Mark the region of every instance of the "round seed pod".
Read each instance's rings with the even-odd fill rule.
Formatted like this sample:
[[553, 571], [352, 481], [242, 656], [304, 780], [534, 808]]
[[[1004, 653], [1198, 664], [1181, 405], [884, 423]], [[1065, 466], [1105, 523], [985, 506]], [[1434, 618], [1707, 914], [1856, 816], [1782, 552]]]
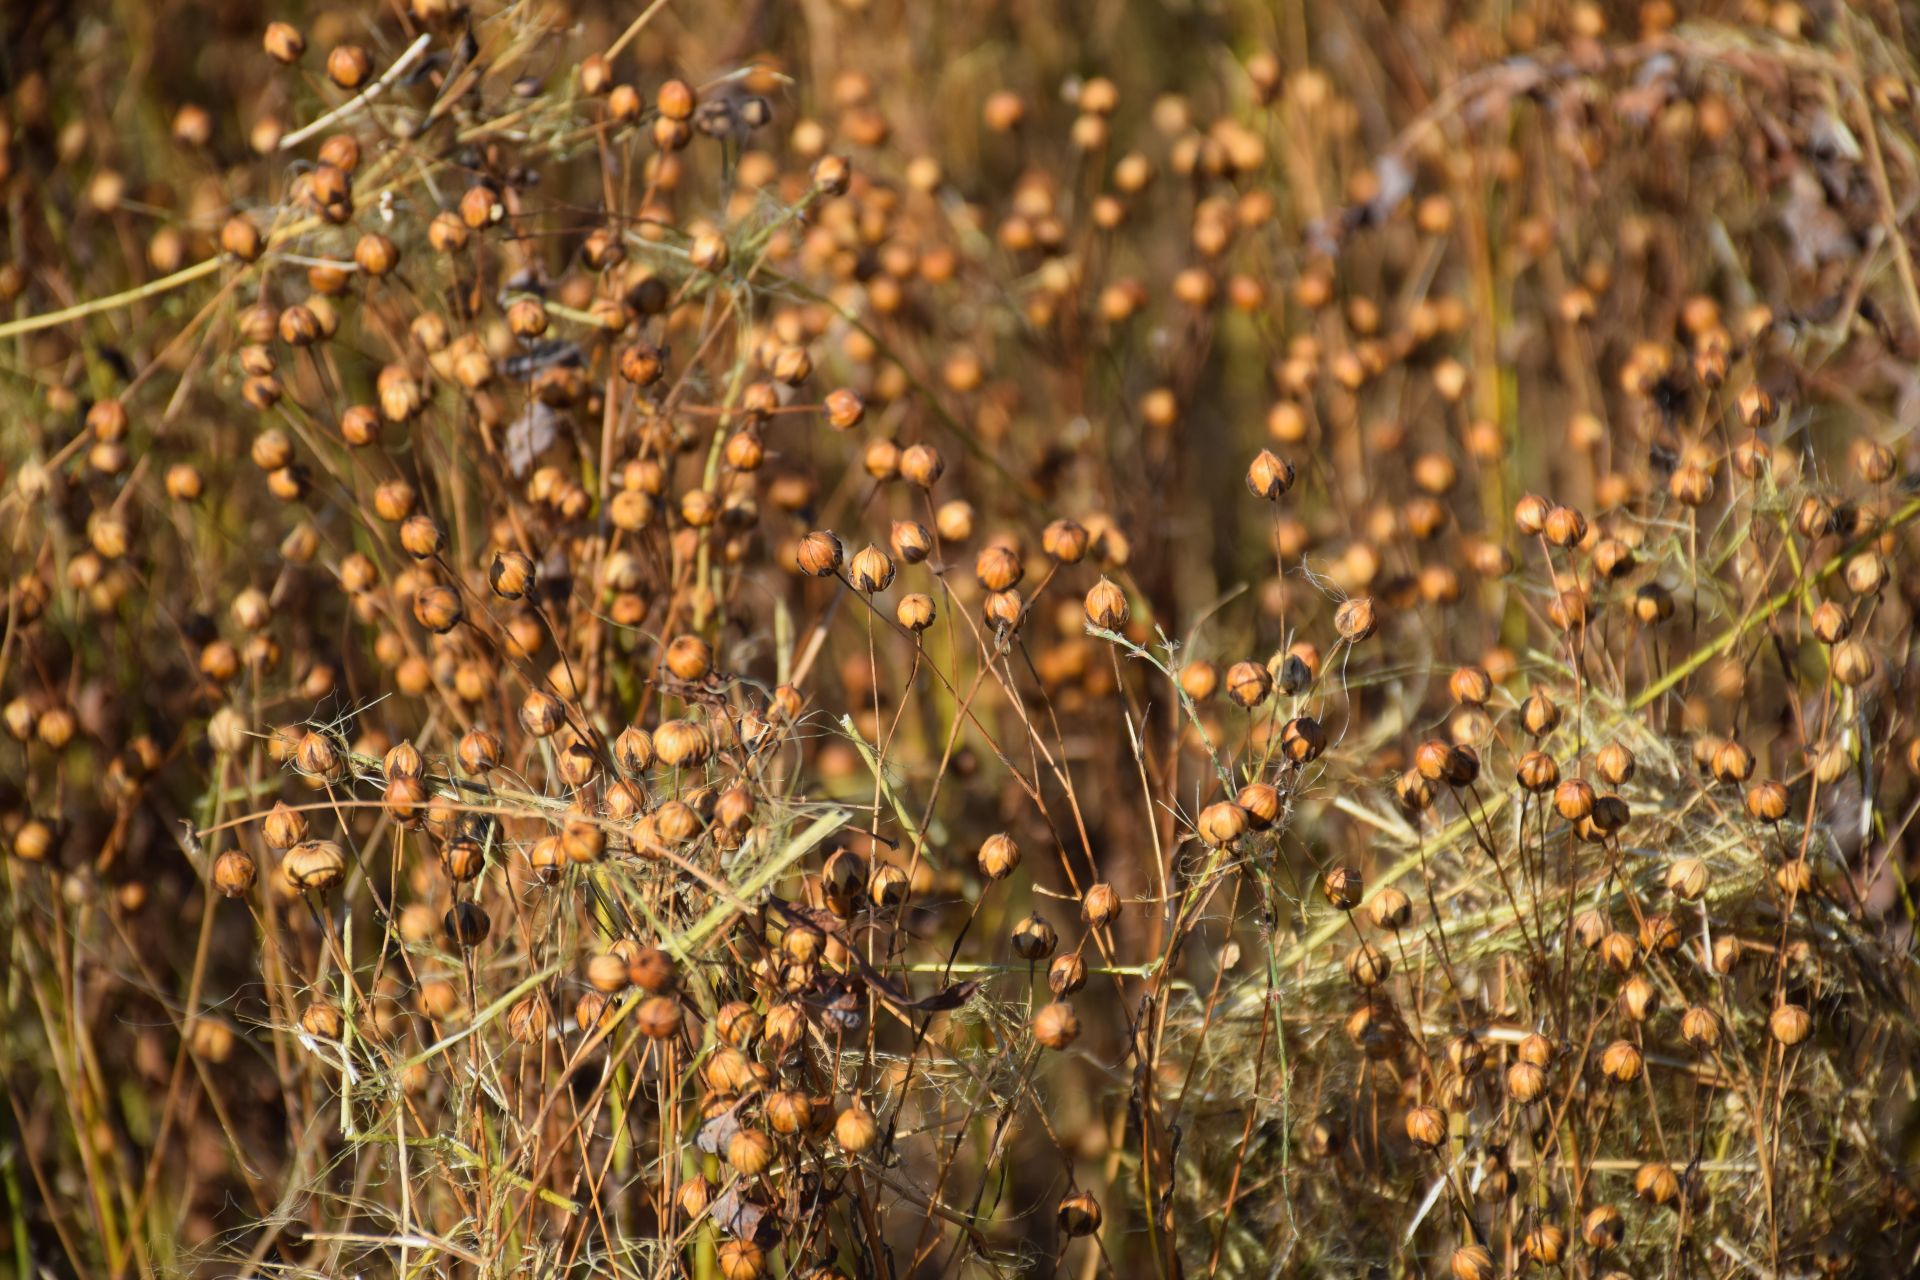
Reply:
[[1394, 886], [1385, 886], [1376, 893], [1368, 906], [1369, 914], [1377, 927], [1396, 932], [1405, 927], [1411, 916], [1411, 901], [1406, 893]]
[[1020, 854], [1017, 846], [1010, 836], [1004, 833], [998, 833], [983, 840], [977, 855], [977, 864], [982, 875], [992, 882], [1003, 879], [1019, 866]]
[[1565, 821], [1576, 822], [1593, 814], [1596, 798], [1592, 785], [1583, 779], [1574, 778], [1561, 782], [1555, 790], [1554, 798], [1555, 810]]
[[716, 1260], [722, 1280], [758, 1280], [764, 1271], [764, 1253], [756, 1243], [745, 1239], [729, 1239], [720, 1244], [716, 1252]]
[[1086, 963], [1077, 951], [1056, 956], [1049, 965], [1047, 979], [1049, 990], [1058, 998], [1063, 999], [1085, 987], [1088, 975]]
[[288, 884], [297, 892], [326, 893], [339, 886], [346, 874], [346, 856], [335, 842], [325, 840], [307, 840], [288, 849], [282, 861], [282, 872]]
[[443, 921], [443, 930], [450, 941], [461, 947], [470, 949], [480, 946], [490, 933], [491, 923], [488, 914], [475, 903], [467, 901], [456, 902], [445, 914]]
[[1493, 1257], [1488, 1249], [1478, 1244], [1471, 1244], [1456, 1249], [1450, 1256], [1448, 1264], [1449, 1273], [1453, 1280], [1493, 1280], [1497, 1273]]
[[1560, 773], [1557, 765], [1550, 756], [1538, 751], [1530, 751], [1522, 756], [1516, 767], [1516, 780], [1521, 787], [1534, 794], [1543, 794], [1556, 788], [1560, 782]]
[[1615, 1040], [1603, 1051], [1600, 1062], [1600, 1069], [1605, 1078], [1615, 1084], [1629, 1084], [1639, 1079], [1643, 1069], [1643, 1058], [1637, 1047], [1627, 1040]]
[[1075, 564], [1084, 558], [1089, 548], [1091, 539], [1087, 530], [1077, 522], [1065, 519], [1057, 519], [1048, 524], [1042, 532], [1042, 549], [1051, 557], [1062, 564]]
[[1794, 1047], [1803, 1043], [1811, 1036], [1813, 1028], [1812, 1018], [1805, 1009], [1795, 1004], [1783, 1002], [1775, 1007], [1769, 1018], [1769, 1030], [1774, 1040], [1786, 1047]]
[[1057, 1222], [1063, 1234], [1075, 1238], [1093, 1235], [1099, 1231], [1102, 1221], [1102, 1212], [1098, 1203], [1090, 1193], [1081, 1191], [1062, 1198], [1057, 1211]]
[[1103, 882], [1090, 886], [1082, 898], [1081, 915], [1083, 922], [1096, 929], [1107, 927], [1118, 917], [1122, 908], [1121, 898], [1111, 885]]
[[[242, 850], [230, 849], [223, 852], [215, 861], [212, 873], [212, 883], [227, 898], [241, 898], [249, 892], [256, 880], [257, 870], [254, 859]], [[20, 853], [20, 834], [25, 832], [28, 827], [42, 824], [27, 823], [23, 825], [15, 840], [15, 852]], [[38, 856], [29, 860], [44, 860], [45, 852], [43, 848]]]
[[728, 1164], [745, 1177], [753, 1177], [765, 1171], [773, 1162], [774, 1148], [771, 1138], [757, 1129], [742, 1128], [733, 1135], [727, 1144], [726, 1157]]
[[1522, 1239], [1521, 1252], [1530, 1262], [1542, 1267], [1557, 1267], [1565, 1257], [1567, 1238], [1564, 1230], [1553, 1223], [1540, 1223], [1529, 1230]]
[[1268, 783], [1247, 783], [1236, 796], [1235, 803], [1247, 813], [1250, 827], [1255, 830], [1266, 830], [1279, 818], [1281, 799], [1278, 790]]
[[1015, 924], [1011, 933], [1011, 942], [1013, 950], [1021, 959], [1031, 963], [1044, 959], [1051, 955], [1057, 945], [1057, 935], [1050, 923], [1037, 914], [1031, 914]]
[[653, 1040], [666, 1040], [678, 1033], [683, 1018], [679, 1001], [671, 995], [652, 995], [640, 1002], [635, 1011], [635, 1023], [641, 1034]]
[[1527, 1061], [1518, 1061], [1507, 1068], [1507, 1096], [1518, 1103], [1538, 1102], [1548, 1091], [1548, 1074], [1545, 1069]]
[[1350, 911], [1359, 905], [1364, 895], [1364, 878], [1359, 869], [1343, 866], [1329, 870], [1322, 879], [1322, 891], [1329, 903], [1339, 910]]
[[1034, 1014], [1033, 1031], [1036, 1042], [1047, 1048], [1058, 1051], [1068, 1048], [1080, 1035], [1080, 1024], [1076, 1014], [1070, 1005], [1062, 1001], [1055, 1001], [1044, 1006]]
[[1615, 1206], [1602, 1204], [1589, 1211], [1582, 1223], [1581, 1236], [1588, 1247], [1597, 1251], [1605, 1251], [1618, 1247], [1624, 1237], [1625, 1229], [1624, 1218]]
[[1720, 1015], [1708, 1007], [1696, 1004], [1680, 1016], [1680, 1037], [1701, 1054], [1710, 1054], [1720, 1046]]
[[1428, 1150], [1436, 1149], [1447, 1140], [1448, 1128], [1445, 1114], [1438, 1108], [1426, 1104], [1409, 1109], [1402, 1125], [1408, 1138], [1415, 1146]]
[[1619, 788], [1632, 778], [1635, 768], [1635, 758], [1628, 748], [1618, 742], [1609, 742], [1596, 753], [1595, 760], [1596, 770], [1605, 782]]
[[1635, 1172], [1633, 1182], [1635, 1194], [1644, 1202], [1655, 1207], [1665, 1207], [1673, 1204], [1678, 1200], [1681, 1190], [1680, 1181], [1671, 1166], [1663, 1162], [1651, 1161], [1640, 1165]]
[[1365, 990], [1378, 986], [1390, 976], [1392, 963], [1387, 954], [1369, 943], [1363, 942], [1348, 953], [1344, 966], [1349, 980], [1356, 986]]
[[1677, 860], [1668, 867], [1665, 877], [1665, 886], [1669, 892], [1682, 901], [1690, 902], [1698, 900], [1705, 892], [1710, 881], [1710, 873], [1705, 861], [1690, 857]]
[[849, 581], [856, 591], [869, 595], [886, 589], [891, 583], [896, 572], [891, 558], [877, 547], [869, 545], [853, 557], [848, 574]]
[[834, 1135], [836, 1143], [849, 1154], [859, 1154], [872, 1146], [878, 1135], [877, 1124], [872, 1113], [856, 1100], [837, 1114], [834, 1124]]
[[1246, 812], [1235, 803], [1223, 801], [1210, 805], [1201, 812], [1195, 829], [1204, 842], [1214, 848], [1230, 847], [1245, 835], [1250, 825]]
[[1084, 602], [1084, 612], [1090, 625], [1104, 631], [1115, 632], [1125, 626], [1131, 614], [1124, 592], [1108, 578], [1103, 577], [1087, 592]]
[[304, 53], [306, 46], [305, 39], [298, 29], [285, 22], [276, 21], [268, 24], [263, 34], [263, 47], [268, 56], [285, 65], [290, 65], [298, 61]]

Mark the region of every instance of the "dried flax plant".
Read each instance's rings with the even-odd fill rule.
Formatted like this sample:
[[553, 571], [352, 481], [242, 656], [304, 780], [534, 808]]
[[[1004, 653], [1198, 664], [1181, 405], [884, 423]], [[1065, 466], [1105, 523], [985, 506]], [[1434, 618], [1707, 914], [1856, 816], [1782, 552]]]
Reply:
[[22, 1277], [1019, 1276], [1891, 1277], [1919, 1267], [1912, 823], [1920, 807], [1915, 671], [1920, 155], [1904, 9], [1833, 4], [1106, 5], [806, 0], [800, 5], [423, 0], [320, 6], [86, 0], [9, 14], [0, 111], [0, 532], [7, 549], [0, 677], [0, 829], [4, 844], [0, 1257]]

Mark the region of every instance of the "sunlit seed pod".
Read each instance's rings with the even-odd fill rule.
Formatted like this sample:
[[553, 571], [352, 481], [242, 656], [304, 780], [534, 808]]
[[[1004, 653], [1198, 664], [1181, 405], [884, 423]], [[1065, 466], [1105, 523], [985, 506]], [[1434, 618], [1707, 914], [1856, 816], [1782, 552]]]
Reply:
[[655, 994], [643, 1000], [637, 1005], [634, 1015], [636, 1028], [642, 1036], [655, 1040], [666, 1040], [677, 1034], [682, 1023], [682, 1011], [678, 999], [671, 995]]
[[281, 864], [284, 878], [291, 887], [300, 892], [325, 893], [339, 886], [344, 879], [346, 871], [345, 855], [335, 842], [324, 840], [308, 840], [294, 846], [286, 851]]
[[1670, 916], [1663, 913], [1648, 913], [1641, 917], [1638, 930], [1638, 940], [1643, 952], [1666, 954], [1677, 950], [1682, 940], [1681, 930], [1677, 922]]
[[1670, 1165], [1656, 1160], [1641, 1164], [1635, 1171], [1633, 1183], [1636, 1196], [1649, 1205], [1663, 1207], [1674, 1204], [1678, 1200], [1681, 1190], [1679, 1178]]
[[752, 1177], [765, 1171], [772, 1163], [775, 1153], [771, 1139], [757, 1129], [743, 1128], [735, 1133], [726, 1146], [726, 1160], [741, 1176]]
[[1819, 605], [1810, 618], [1809, 629], [1821, 643], [1830, 646], [1840, 643], [1848, 638], [1852, 629], [1852, 623], [1847, 611], [1834, 601], [1828, 600]]
[[1357, 644], [1371, 636], [1377, 628], [1377, 613], [1373, 600], [1369, 597], [1362, 596], [1350, 599], [1341, 604], [1335, 612], [1335, 629], [1344, 641], [1350, 644]]
[[1057, 1209], [1056, 1220], [1063, 1234], [1075, 1238], [1094, 1235], [1098, 1233], [1102, 1224], [1102, 1211], [1096, 1199], [1088, 1192], [1082, 1191], [1063, 1197]]
[[1122, 909], [1122, 899], [1110, 884], [1102, 882], [1090, 886], [1081, 898], [1081, 917], [1083, 922], [1096, 929], [1108, 927], [1120, 914]]
[[1248, 489], [1255, 497], [1270, 501], [1279, 501], [1295, 484], [1295, 468], [1291, 463], [1264, 449], [1255, 456], [1248, 469], [1245, 478]]
[[705, 762], [712, 755], [714, 748], [712, 736], [707, 729], [690, 720], [680, 719], [662, 722], [652, 735], [655, 758], [668, 768], [681, 768], [694, 767]]
[[1493, 683], [1488, 673], [1481, 667], [1471, 665], [1458, 668], [1449, 676], [1449, 693], [1457, 703], [1472, 706], [1482, 706], [1488, 702], [1493, 693]]
[[1639, 954], [1632, 938], [1625, 933], [1615, 930], [1608, 930], [1600, 939], [1594, 950], [1601, 963], [1612, 972], [1624, 974], [1632, 971], [1638, 961]]
[[1126, 596], [1119, 586], [1104, 576], [1087, 593], [1084, 600], [1084, 610], [1088, 623], [1095, 628], [1110, 632], [1118, 632], [1129, 620], [1130, 610]]
[[501, 219], [505, 212], [495, 188], [485, 182], [477, 182], [466, 188], [457, 204], [457, 226], [464, 228], [457, 243], [449, 242], [442, 251], [462, 247], [465, 242], [465, 231], [485, 229]]
[[1367, 905], [1369, 915], [1377, 927], [1396, 932], [1405, 927], [1411, 916], [1411, 900], [1403, 891], [1394, 886], [1385, 886], [1378, 891]]
[[231, 1059], [238, 1037], [231, 1023], [220, 1017], [209, 1015], [199, 1015], [188, 1024], [186, 1037], [190, 1049], [194, 1056], [214, 1065], [223, 1065]]
[[1049, 989], [1057, 999], [1063, 999], [1082, 989], [1087, 982], [1088, 970], [1085, 960], [1077, 951], [1056, 956], [1049, 965], [1047, 980]]
[[1250, 828], [1254, 830], [1266, 830], [1279, 818], [1282, 803], [1279, 791], [1271, 785], [1263, 783], [1249, 783], [1241, 789], [1235, 798], [1235, 803], [1246, 812]]
[[456, 753], [463, 771], [471, 776], [483, 776], [498, 767], [501, 758], [502, 746], [497, 736], [484, 729], [474, 729], [463, 735], [458, 744]]
[[1392, 969], [1392, 959], [1384, 952], [1369, 943], [1363, 942], [1348, 953], [1344, 965], [1347, 976], [1353, 984], [1363, 989], [1370, 989], [1379, 985], [1390, 976]]
[[1519, 1061], [1510, 1065], [1505, 1076], [1506, 1091], [1514, 1101], [1523, 1105], [1536, 1101], [1542, 1097], [1547, 1090], [1548, 1078], [1545, 1069], [1531, 1062]]
[[590, 957], [584, 969], [584, 978], [596, 990], [609, 994], [621, 992], [629, 985], [628, 966], [623, 958], [611, 952], [603, 952]]
[[1035, 1041], [1046, 1048], [1058, 1051], [1070, 1047], [1079, 1036], [1081, 1029], [1079, 1019], [1071, 1006], [1063, 1001], [1055, 1001], [1041, 1007], [1034, 1015], [1032, 1026]]
[[1395, 784], [1396, 798], [1403, 809], [1410, 813], [1421, 813], [1432, 807], [1437, 795], [1432, 781], [1416, 768], [1401, 773]]
[[731, 1001], [715, 1010], [713, 1018], [714, 1030], [724, 1044], [744, 1052], [750, 1052], [759, 1039], [761, 1027], [761, 1019], [751, 1006], [742, 1001]]
[[1708, 757], [1707, 771], [1718, 781], [1724, 783], [1740, 783], [1752, 774], [1755, 762], [1751, 752], [1739, 743], [1731, 741], [1722, 741], [1713, 745]]
[[1767, 779], [1748, 787], [1745, 796], [1748, 817], [1770, 825], [1788, 817], [1788, 789], [1773, 779]]
[[1515, 776], [1519, 785], [1533, 794], [1540, 795], [1556, 789], [1560, 782], [1560, 773], [1557, 765], [1550, 756], [1538, 751], [1529, 751], [1521, 757], [1516, 767]]
[[1665, 878], [1665, 885], [1668, 891], [1680, 900], [1689, 902], [1696, 901], [1704, 894], [1710, 882], [1710, 872], [1704, 860], [1689, 857], [1677, 860], [1669, 866]]
[[834, 1139], [841, 1149], [850, 1154], [858, 1154], [871, 1148], [878, 1136], [878, 1125], [872, 1113], [856, 1100], [847, 1107], [839, 1111], [834, 1121]]
[[1019, 958], [1030, 963], [1045, 959], [1051, 955], [1057, 945], [1057, 936], [1051, 924], [1038, 914], [1032, 914], [1015, 923], [1010, 935], [1012, 948]]
[[1815, 879], [1810, 863], [1806, 858], [1794, 857], [1783, 861], [1774, 871], [1774, 882], [1781, 892], [1791, 897], [1809, 894], [1814, 886]]
[[878, 548], [870, 544], [853, 557], [848, 570], [848, 580], [855, 590], [865, 594], [872, 594], [884, 590], [892, 583], [895, 573], [895, 567], [890, 557]]
[[976, 861], [981, 874], [990, 881], [998, 881], [1011, 874], [1020, 864], [1020, 852], [1012, 838], [1005, 833], [997, 833], [986, 838], [979, 848]]
[[1593, 813], [1596, 797], [1592, 785], [1584, 780], [1576, 778], [1562, 781], [1554, 792], [1555, 811], [1566, 821], [1575, 822], [1588, 817]]
[[1697, 1005], [1687, 1009], [1681, 1018], [1681, 1032], [1683, 1040], [1694, 1049], [1701, 1052], [1709, 1052], [1718, 1047], [1721, 1034], [1720, 1018], [1711, 1009]]
[[297, 62], [304, 53], [306, 46], [305, 39], [298, 29], [285, 22], [276, 21], [268, 24], [263, 34], [263, 47], [268, 56], [285, 65]]
[[1196, 823], [1196, 831], [1202, 841], [1211, 847], [1221, 849], [1232, 847], [1251, 827], [1246, 811], [1233, 802], [1221, 801], [1210, 805], [1202, 811]]
[[868, 896], [875, 905], [882, 908], [894, 908], [904, 902], [911, 888], [911, 882], [904, 869], [891, 863], [882, 863], [874, 867], [868, 881]]
[[482, 842], [468, 835], [456, 834], [446, 842], [441, 851], [441, 861], [450, 879], [458, 883], [467, 883], [476, 879], [484, 872], [487, 859], [486, 850]]
[[1628, 1019], [1635, 1022], [1645, 1022], [1659, 1011], [1661, 1001], [1660, 990], [1645, 973], [1636, 973], [1623, 984], [1619, 995], [1618, 1006]]
[[530, 735], [536, 738], [550, 737], [566, 723], [565, 707], [561, 700], [552, 694], [540, 689], [532, 689], [524, 697], [518, 712], [518, 719], [523, 729]]
[[382, 794], [382, 805], [386, 813], [403, 828], [412, 829], [422, 825], [425, 808], [431, 797], [426, 785], [418, 776], [404, 775], [392, 775]]
[[330, 50], [325, 65], [327, 76], [342, 89], [353, 90], [362, 87], [372, 74], [372, 57], [365, 48], [356, 44], [340, 44]]
[[[1271, 693], [1273, 685], [1272, 675], [1264, 665], [1250, 660], [1234, 663], [1227, 671], [1224, 683], [1229, 697], [1236, 705], [1249, 710], [1265, 702]], [[1324, 734], [1320, 738], [1324, 744]]]
[[922, 632], [932, 625], [935, 619], [935, 606], [931, 597], [918, 592], [905, 594], [896, 605], [896, 620], [903, 628], [915, 633]]
[[1871, 652], [1860, 639], [1850, 638], [1833, 646], [1829, 652], [1829, 669], [1835, 681], [1845, 687], [1856, 687], [1872, 679], [1877, 669], [1877, 664]]
[[813, 1125], [812, 1101], [803, 1093], [792, 1090], [776, 1090], [768, 1095], [763, 1105], [763, 1111], [771, 1128], [778, 1134], [792, 1136], [806, 1133]]
[[668, 644], [662, 664], [676, 678], [689, 683], [702, 680], [713, 671], [713, 655], [711, 647], [697, 636], [682, 634]]
[[1553, 1223], [1541, 1223], [1530, 1229], [1522, 1238], [1521, 1251], [1527, 1260], [1538, 1266], [1548, 1268], [1557, 1267], [1565, 1257], [1567, 1238], [1564, 1230]]
[[1357, 868], [1342, 866], [1330, 870], [1322, 877], [1321, 888], [1326, 900], [1339, 911], [1351, 911], [1359, 905], [1364, 895], [1365, 888], [1364, 877]]
[[568, 859], [558, 836], [545, 836], [535, 841], [530, 847], [527, 854], [529, 867], [540, 882], [550, 884], [558, 881], [563, 873]]
[[794, 923], [786, 929], [781, 938], [781, 950], [792, 961], [804, 964], [816, 963], [822, 956], [827, 946], [826, 935], [819, 929], [807, 923]]
[[795, 1002], [778, 1003], [768, 1010], [764, 1021], [763, 1034], [765, 1042], [777, 1051], [783, 1053], [791, 1050], [804, 1039], [806, 1031], [806, 1017], [803, 1007]]
[[1415, 1146], [1428, 1150], [1436, 1149], [1447, 1140], [1448, 1128], [1445, 1115], [1438, 1107], [1423, 1105], [1409, 1109], [1403, 1120], [1403, 1129], [1407, 1137]]
[[1449, 1273], [1453, 1280], [1492, 1280], [1498, 1273], [1492, 1256], [1488, 1249], [1478, 1244], [1471, 1244], [1455, 1249], [1449, 1257], [1448, 1264]]
[[1553, 1043], [1547, 1037], [1536, 1032], [1528, 1035], [1521, 1040], [1515, 1052], [1520, 1061], [1544, 1068], [1551, 1066], [1556, 1055]]
[[1602, 1204], [1590, 1210], [1582, 1222], [1581, 1237], [1589, 1248], [1599, 1251], [1610, 1250], [1619, 1246], [1624, 1238], [1625, 1230], [1624, 1220], [1618, 1209], [1611, 1205]]
[[[227, 849], [215, 861], [211, 876], [214, 886], [227, 898], [239, 898], [245, 896], [256, 882], [257, 868], [254, 859], [244, 851], [237, 849]], [[19, 838], [29, 827], [45, 825], [30, 822], [23, 825], [15, 840], [15, 852], [20, 853]], [[40, 851], [40, 857], [30, 860], [42, 860], [46, 854], [44, 846]]]
[[1181, 669], [1179, 679], [1182, 694], [1196, 702], [1205, 702], [1213, 696], [1219, 686], [1219, 671], [1213, 664], [1200, 659], [1189, 663]]
[[829, 425], [837, 431], [847, 431], [859, 425], [865, 418], [865, 403], [857, 393], [849, 389], [841, 388], [830, 392], [825, 398], [823, 405]]

